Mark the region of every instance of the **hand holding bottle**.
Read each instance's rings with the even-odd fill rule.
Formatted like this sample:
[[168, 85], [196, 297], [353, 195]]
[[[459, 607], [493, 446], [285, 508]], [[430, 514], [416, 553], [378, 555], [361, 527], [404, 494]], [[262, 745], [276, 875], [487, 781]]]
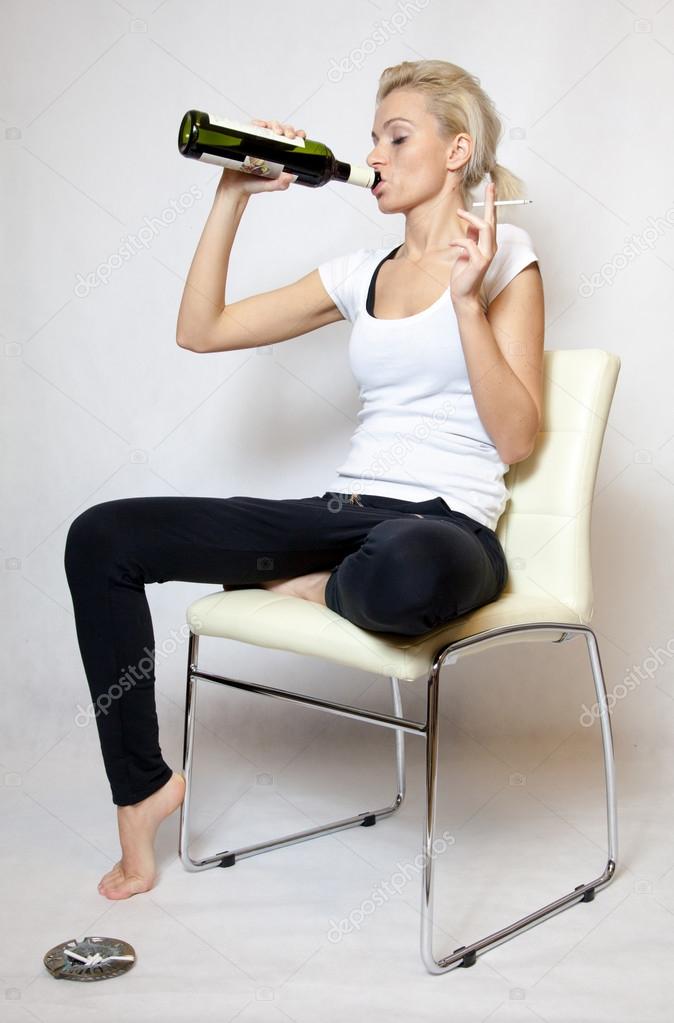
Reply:
[[321, 187], [332, 181], [343, 182], [370, 189], [376, 187], [380, 175], [369, 166], [348, 163], [337, 159], [331, 149], [321, 141], [307, 138], [304, 131], [274, 120], [257, 119], [244, 123], [225, 115], [212, 115], [205, 111], [190, 109], [183, 115], [178, 134], [178, 148], [183, 156], [208, 164], [217, 164], [246, 178], [242, 182], [232, 175], [223, 173], [220, 191], [243, 197], [255, 192], [287, 189], [292, 182], [311, 188]]
[[[261, 177], [252, 172], [243, 174], [238, 171], [224, 168], [218, 186], [219, 190], [231, 190], [248, 195], [260, 192], [286, 190], [296, 179], [296, 175], [283, 172], [276, 178]], [[269, 129], [281, 135], [291, 138], [298, 136], [306, 137], [306, 132], [302, 129], [296, 129], [291, 125], [283, 124], [274, 120], [252, 119], [250, 123]]]

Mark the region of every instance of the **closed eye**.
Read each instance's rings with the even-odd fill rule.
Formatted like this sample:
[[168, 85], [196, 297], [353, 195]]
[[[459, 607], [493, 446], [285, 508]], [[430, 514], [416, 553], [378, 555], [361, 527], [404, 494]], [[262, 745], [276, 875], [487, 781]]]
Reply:
[[396, 145], [403, 143], [407, 137], [400, 137], [398, 138], [393, 140], [393, 144], [397, 144]]

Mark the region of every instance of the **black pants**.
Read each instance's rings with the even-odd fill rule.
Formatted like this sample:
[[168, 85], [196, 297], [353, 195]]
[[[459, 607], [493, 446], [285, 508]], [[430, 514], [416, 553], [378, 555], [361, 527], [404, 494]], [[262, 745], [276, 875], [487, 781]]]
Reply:
[[94, 709], [105, 768], [115, 805], [128, 805], [146, 798], [169, 780], [172, 771], [163, 758], [159, 742], [154, 687], [154, 633], [144, 585], [175, 580], [241, 586], [321, 571], [330, 571], [325, 596], [327, 607], [365, 630], [418, 636], [496, 598], [506, 583], [508, 563], [495, 532], [466, 515], [452, 510], [441, 497], [417, 503], [364, 494], [356, 497], [328, 491], [321, 496], [291, 499], [179, 497], [136, 497], [106, 501], [88, 508], [73, 521], [67, 535], [64, 563], [74, 607], [77, 637]]

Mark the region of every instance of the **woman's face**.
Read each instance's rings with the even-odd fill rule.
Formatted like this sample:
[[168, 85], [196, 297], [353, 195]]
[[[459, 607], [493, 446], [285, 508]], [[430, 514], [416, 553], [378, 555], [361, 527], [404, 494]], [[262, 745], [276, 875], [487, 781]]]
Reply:
[[367, 158], [368, 165], [380, 172], [383, 184], [376, 190], [376, 199], [382, 212], [404, 212], [429, 199], [436, 198], [447, 183], [447, 166], [448, 142], [439, 137], [437, 120], [426, 109], [426, 99], [422, 93], [404, 89], [395, 89], [377, 107], [372, 135], [373, 147]]

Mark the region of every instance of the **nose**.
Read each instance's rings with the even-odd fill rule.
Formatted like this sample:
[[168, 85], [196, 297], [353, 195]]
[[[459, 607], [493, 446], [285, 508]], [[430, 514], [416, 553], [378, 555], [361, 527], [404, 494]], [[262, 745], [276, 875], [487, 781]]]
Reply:
[[377, 147], [374, 145], [367, 157], [366, 161], [369, 166], [373, 167], [378, 170], [380, 169], [381, 165], [381, 159], [376, 156], [377, 151]]

